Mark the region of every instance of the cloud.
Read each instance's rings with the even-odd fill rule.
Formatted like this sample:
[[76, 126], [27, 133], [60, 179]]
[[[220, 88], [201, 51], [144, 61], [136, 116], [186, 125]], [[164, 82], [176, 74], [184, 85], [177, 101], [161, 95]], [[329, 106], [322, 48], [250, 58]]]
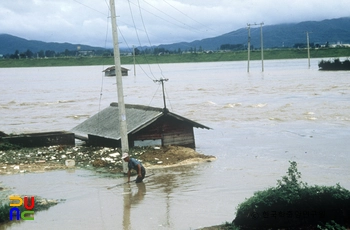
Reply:
[[[350, 6], [350, 0], [325, 1], [313, 0], [296, 0], [292, 1], [280, 0], [220, 0], [216, 1], [202, 0], [130, 0], [126, 1], [116, 0], [117, 19], [119, 28], [121, 46], [157, 45], [185, 41], [189, 42], [194, 40], [217, 36], [241, 28], [246, 27], [247, 23], [258, 23], [263, 22], [267, 25], [286, 23], [292, 23], [310, 20], [320, 20], [350, 16], [348, 10]], [[32, 40], [41, 40], [49, 42], [66, 42], [78, 44], [85, 44], [103, 47], [112, 47], [112, 39], [109, 14], [109, 0], [13, 0], [0, 2], [0, 33], [6, 33]]]

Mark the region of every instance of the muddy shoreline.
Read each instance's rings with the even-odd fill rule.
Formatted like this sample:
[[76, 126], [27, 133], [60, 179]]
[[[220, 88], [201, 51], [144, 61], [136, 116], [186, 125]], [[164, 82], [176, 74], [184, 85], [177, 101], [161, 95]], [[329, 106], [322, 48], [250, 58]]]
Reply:
[[[94, 147], [78, 146], [73, 147], [59, 146], [49, 146], [51, 147], [31, 148], [25, 148], [9, 150], [0, 150], [0, 175], [9, 175], [19, 173], [32, 173], [45, 172], [53, 170], [60, 170], [74, 167], [78, 168], [97, 169], [102, 168], [109, 172], [118, 173], [122, 173], [122, 168], [121, 149], [117, 148]], [[205, 162], [211, 162], [217, 157], [201, 154], [192, 149], [178, 146], [167, 146], [165, 147], [152, 147], [134, 148], [130, 150], [129, 154], [134, 158], [140, 161], [147, 169], [158, 168], [173, 167], [177, 166]], [[75, 166], [70, 166], [68, 162], [74, 162]]]
[[[77, 168], [100, 171], [108, 173], [122, 173], [122, 168], [121, 149], [114, 148], [96, 147], [77, 146], [73, 147], [59, 146], [49, 146], [51, 147], [31, 148], [24, 148], [8, 150], [0, 150], [0, 175], [6, 175], [30, 173], [43, 173], [55, 170], [63, 170]], [[130, 156], [142, 162], [142, 163], [147, 170], [164, 168], [215, 161], [217, 157], [201, 154], [190, 148], [175, 146], [168, 146], [166, 147], [154, 147], [134, 148], [129, 151]], [[73, 159], [75, 166], [66, 166], [67, 162], [72, 162]], [[0, 189], [9, 190], [4, 187], [0, 187]], [[10, 191], [3, 191], [4, 195]]]

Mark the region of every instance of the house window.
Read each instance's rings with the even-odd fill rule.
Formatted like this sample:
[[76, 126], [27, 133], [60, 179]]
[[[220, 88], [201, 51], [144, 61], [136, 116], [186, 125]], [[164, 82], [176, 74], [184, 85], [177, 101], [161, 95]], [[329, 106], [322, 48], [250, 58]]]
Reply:
[[162, 144], [162, 143], [161, 139], [156, 139], [152, 140], [135, 140], [134, 142], [134, 146], [140, 147], [147, 146], [161, 146]]

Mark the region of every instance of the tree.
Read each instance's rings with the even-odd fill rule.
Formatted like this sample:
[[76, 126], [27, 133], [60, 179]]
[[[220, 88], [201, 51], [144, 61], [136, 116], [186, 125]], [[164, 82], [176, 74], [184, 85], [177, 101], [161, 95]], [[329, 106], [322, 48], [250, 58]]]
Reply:
[[70, 52], [68, 49], [65, 49], [64, 54], [64, 56], [67, 56], [65, 57], [69, 56]]
[[28, 49], [25, 53], [26, 57], [28, 58], [32, 58], [33, 56], [34, 55], [32, 51]]
[[50, 50], [46, 50], [45, 53], [45, 57], [55, 57], [55, 51]]
[[134, 49], [135, 55], [140, 55], [141, 51], [140, 53], [140, 50], [137, 48]]
[[44, 58], [45, 56], [45, 54], [43, 50], [41, 50], [38, 52], [38, 56], [41, 58]]
[[19, 51], [17, 50], [16, 49], [15, 53], [10, 55], [10, 59], [19, 59]]

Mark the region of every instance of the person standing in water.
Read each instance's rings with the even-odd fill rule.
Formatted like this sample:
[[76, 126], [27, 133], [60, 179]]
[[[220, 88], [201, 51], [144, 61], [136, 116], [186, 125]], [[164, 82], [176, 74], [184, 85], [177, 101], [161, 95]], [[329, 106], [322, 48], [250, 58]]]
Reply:
[[128, 182], [130, 182], [130, 180], [131, 170], [134, 169], [137, 173], [136, 183], [138, 183], [142, 182], [145, 177], [146, 171], [145, 169], [140, 162], [133, 158], [130, 158], [128, 154], [129, 153], [123, 153], [122, 158], [124, 161], [128, 163], [128, 173], [127, 171], [128, 178]]

